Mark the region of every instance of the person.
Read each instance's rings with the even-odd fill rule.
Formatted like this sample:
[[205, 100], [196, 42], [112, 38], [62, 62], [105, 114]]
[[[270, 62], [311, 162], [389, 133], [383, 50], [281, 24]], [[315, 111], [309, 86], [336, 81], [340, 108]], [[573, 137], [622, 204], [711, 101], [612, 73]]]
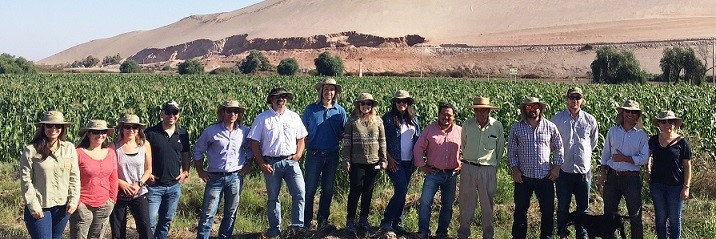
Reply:
[[[350, 187], [349, 191], [347, 204], [346, 225], [345, 229], [350, 233], [358, 232], [359, 234], [363, 234], [367, 233], [370, 227], [368, 220], [376, 178], [380, 169], [384, 169], [387, 165], [386, 161], [387, 155], [385, 136], [385, 131], [382, 120], [377, 115], [377, 109], [378, 103], [370, 93], [360, 93], [354, 102], [354, 108], [347, 124], [343, 140], [343, 167], [349, 174]], [[358, 227], [356, 232], [355, 217], [359, 200], [361, 201]]]
[[152, 175], [152, 167], [151, 146], [143, 132], [146, 128], [146, 124], [142, 123], [137, 115], [131, 114], [127, 114], [120, 118], [116, 128], [119, 132], [117, 138], [114, 143], [114, 148], [117, 155], [117, 161], [118, 183], [119, 187], [118, 194], [118, 200], [110, 216], [110, 225], [113, 238], [117, 239], [126, 238], [127, 210], [129, 209], [134, 219], [137, 233], [141, 239], [146, 239], [151, 237], [152, 233], [149, 221], [149, 214], [148, 203], [146, 195], [147, 191], [146, 183]]
[[393, 232], [399, 235], [408, 235], [402, 224], [408, 189], [412, 175], [416, 169], [412, 162], [413, 158], [413, 148], [421, 132], [420, 124], [416, 113], [413, 107], [414, 101], [407, 90], [399, 90], [393, 94], [390, 111], [382, 116], [382, 120], [386, 133], [387, 158], [388, 165], [386, 171], [393, 187], [393, 194], [388, 203], [385, 209], [383, 218], [381, 221], [381, 230], [388, 232]]
[[[584, 102], [584, 97], [581, 88], [577, 87], [569, 88], [566, 95], [567, 108], [553, 116], [550, 121], [556, 125], [561, 137], [563, 143], [564, 157], [564, 162], [561, 166], [559, 176], [556, 181], [557, 209], [557, 234], [562, 238], [567, 238], [568, 234], [568, 228], [566, 222], [569, 212], [573, 194], [576, 204], [575, 211], [586, 213], [589, 207], [589, 198], [591, 185], [592, 175], [591, 167], [592, 163], [592, 151], [597, 147], [598, 133], [598, 124], [595, 118], [590, 114], [582, 110], [581, 106]], [[587, 233], [582, 225], [575, 224], [576, 239], [586, 238]]]
[[616, 119], [616, 124], [609, 129], [606, 135], [600, 162], [601, 166], [600, 171], [603, 181], [603, 201], [605, 214], [617, 214], [620, 200], [624, 197], [630, 219], [631, 239], [643, 239], [643, 226], [641, 217], [642, 197], [642, 181], [640, 175], [641, 166], [646, 165], [648, 161], [649, 152], [647, 135], [643, 129], [641, 109], [639, 107], [639, 103], [633, 100], [627, 100], [621, 107], [617, 107], [618, 113]]
[[[461, 167], [460, 153], [462, 128], [454, 123], [457, 112], [453, 105], [446, 103], [440, 103], [438, 107], [438, 117], [436, 122], [426, 126], [424, 131], [419, 137], [413, 149], [413, 162], [415, 166], [425, 173], [425, 177], [420, 198], [419, 210], [418, 237], [427, 239], [430, 234], [430, 219], [432, 210], [433, 198], [440, 189], [441, 203], [436, 234], [440, 238], [448, 238], [448, 229], [452, 216], [452, 206], [455, 200], [456, 186], [456, 179]], [[427, 155], [427, 162], [422, 158]]]
[[66, 121], [62, 112], [52, 110], [43, 113], [42, 120], [35, 124], [37, 128], [32, 139], [23, 149], [20, 159], [20, 181], [23, 198], [25, 203], [23, 211], [23, 219], [31, 239], [43, 239], [47, 238], [58, 239], [62, 237], [70, 215], [76, 210], [80, 195], [80, 182], [77, 152], [73, 143], [67, 141], [67, 128], [71, 123]]
[[504, 127], [501, 122], [490, 116], [490, 112], [500, 108], [490, 104], [490, 97], [475, 97], [471, 106], [476, 117], [465, 120], [462, 127], [461, 142], [464, 157], [459, 188], [460, 192], [458, 200], [460, 216], [459, 221], [458, 238], [470, 238], [471, 234], [470, 226], [474, 218], [474, 213], [479, 200], [481, 211], [482, 239], [494, 238], [494, 199], [497, 188], [497, 166], [505, 151]]
[[[249, 130], [243, 123], [245, 108], [240, 106], [238, 101], [232, 100], [226, 100], [219, 105], [217, 111], [217, 123], [211, 125], [204, 129], [196, 143], [193, 152], [194, 163], [198, 176], [206, 183], [201, 212], [197, 228], [197, 239], [203, 238], [208, 239], [210, 234], [222, 194], [224, 198], [224, 210], [217, 238], [232, 238], [235, 219], [240, 197], [243, 188], [244, 176], [251, 170], [249, 158], [250, 154], [247, 137]], [[208, 169], [204, 170], [204, 161], [206, 162]], [[206, 154], [206, 160], [203, 159]]]
[[76, 211], [70, 217], [70, 238], [101, 238], [104, 234], [104, 226], [108, 221], [110, 215], [117, 200], [118, 188], [117, 159], [117, 155], [114, 149], [110, 148], [111, 144], [108, 140], [108, 135], [114, 134], [114, 129], [107, 126], [107, 122], [103, 120], [89, 120], [84, 127], [80, 129], [79, 134], [81, 138], [77, 146], [78, 163], [80, 172], [81, 191], [79, 204]]
[[333, 78], [326, 78], [314, 85], [318, 96], [317, 101], [306, 106], [302, 116], [302, 121], [308, 132], [306, 141], [307, 152], [305, 162], [305, 173], [306, 199], [304, 217], [304, 222], [308, 228], [313, 220], [313, 205], [316, 192], [320, 183], [321, 189], [317, 215], [317, 227], [318, 231], [332, 230], [336, 228], [328, 222], [339, 160], [340, 143], [347, 119], [346, 111], [337, 101], [342, 89]]
[[[530, 206], [530, 202], [533, 192], [536, 196], [539, 204], [541, 216], [540, 229], [540, 238], [552, 238], [554, 229], [554, 199], [555, 195], [554, 182], [559, 176], [560, 168], [564, 161], [561, 136], [555, 124], [545, 119], [543, 115], [547, 106], [537, 98], [531, 97], [526, 97], [520, 106], [521, 120], [512, 125], [509, 135], [508, 144], [508, 165], [511, 170], [514, 183], [514, 201], [515, 205], [512, 230], [513, 238], [522, 239], [526, 238], [527, 228], [527, 212]], [[550, 160], [552, 153], [554, 161]]]
[[684, 137], [677, 132], [683, 121], [672, 112], [672, 111], [661, 111], [653, 121], [658, 127], [660, 132], [656, 135], [650, 137], [648, 143], [651, 155], [651, 160], [647, 168], [650, 170], [650, 177], [649, 184], [650, 192], [654, 206], [655, 224], [657, 238], [662, 239], [666, 239], [668, 234], [671, 239], [681, 238], [681, 214], [683, 207], [684, 200], [689, 199], [692, 172], [691, 167], [692, 152], [688, 142]]
[[305, 233], [304, 229], [305, 183], [299, 163], [305, 147], [305, 138], [308, 133], [301, 120], [299, 115], [287, 108], [287, 104], [293, 99], [293, 94], [281, 87], [277, 87], [270, 90], [267, 99], [267, 104], [270, 104], [270, 108], [255, 117], [248, 136], [254, 157], [264, 175], [267, 191], [267, 212], [269, 227], [266, 234], [271, 238], [280, 237], [281, 213], [281, 204], [279, 198], [280, 189], [282, 185], [282, 180], [286, 182], [292, 200], [290, 229], [288, 235], [294, 237], [302, 237]]
[[180, 107], [178, 103], [174, 101], [168, 101], [162, 104], [160, 112], [161, 122], [151, 127], [147, 128], [144, 132], [147, 139], [151, 146], [152, 164], [152, 175], [149, 179], [147, 198], [149, 209], [149, 216], [151, 228], [156, 239], [162, 239], [167, 238], [173, 218], [177, 208], [181, 194], [181, 185], [189, 177], [190, 159], [190, 152], [189, 135], [187, 130], [177, 125], [180, 115]]

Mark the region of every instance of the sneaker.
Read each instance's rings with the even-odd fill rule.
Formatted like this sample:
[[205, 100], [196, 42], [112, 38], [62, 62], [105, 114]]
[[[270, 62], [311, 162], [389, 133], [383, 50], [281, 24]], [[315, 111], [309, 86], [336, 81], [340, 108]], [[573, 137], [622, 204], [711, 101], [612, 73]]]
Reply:
[[450, 239], [449, 235], [446, 233], [437, 233], [436, 236], [437, 239]]
[[353, 221], [348, 221], [344, 229], [345, 232], [350, 235], [350, 234], [354, 234], [356, 233], [356, 229], [355, 224]]
[[301, 227], [293, 227], [289, 229], [287, 236], [287, 238], [307, 238], [313, 235], [308, 231]]
[[422, 239], [429, 239], [429, 233], [425, 232], [418, 232], [414, 234], [415, 238]]

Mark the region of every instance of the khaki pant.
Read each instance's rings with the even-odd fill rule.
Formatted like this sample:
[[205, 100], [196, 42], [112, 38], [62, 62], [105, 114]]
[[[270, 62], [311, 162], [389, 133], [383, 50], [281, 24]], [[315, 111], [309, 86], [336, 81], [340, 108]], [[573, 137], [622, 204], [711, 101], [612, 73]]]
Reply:
[[477, 166], [465, 163], [462, 168], [459, 187], [460, 191], [458, 200], [460, 213], [459, 220], [460, 225], [458, 231], [458, 238], [470, 238], [471, 231], [470, 228], [471, 224], [474, 219], [474, 213], [479, 199], [481, 211], [481, 224], [483, 233], [482, 238], [486, 239], [490, 239], [494, 237], [494, 197], [497, 189], [496, 166]]
[[70, 217], [70, 238], [77, 239], [100, 239], [104, 234], [104, 226], [108, 221], [114, 206], [114, 203], [110, 200], [109, 200], [99, 207], [90, 207], [81, 202], [77, 209]]

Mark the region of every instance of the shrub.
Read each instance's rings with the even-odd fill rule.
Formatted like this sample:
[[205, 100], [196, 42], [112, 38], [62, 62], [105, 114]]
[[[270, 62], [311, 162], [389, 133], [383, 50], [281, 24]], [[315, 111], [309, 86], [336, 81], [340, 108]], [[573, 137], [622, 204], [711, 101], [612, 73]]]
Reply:
[[186, 74], [203, 74], [204, 72], [204, 65], [200, 62], [197, 60], [191, 59], [185, 61], [178, 65], [178, 73], [183, 75]]
[[325, 51], [326, 52], [321, 53], [318, 57], [314, 59], [314, 63], [317, 71], [319, 75], [330, 76], [342, 76], [344, 72], [344, 68], [343, 63], [340, 57], [336, 56], [332, 57], [329, 52]]
[[37, 70], [33, 62], [27, 60], [22, 57], [15, 58], [15, 56], [8, 54], [4, 53], [0, 55], [0, 74], [21, 74], [36, 73]]
[[645, 83], [649, 75], [641, 69], [639, 63], [634, 56], [633, 53], [625, 50], [619, 51], [612, 47], [602, 47], [596, 51], [597, 55], [595, 60], [591, 63], [592, 77], [593, 83], [609, 83], [613, 84], [618, 83]]
[[663, 56], [659, 63], [662, 70], [662, 80], [670, 83], [671, 82], [677, 83], [682, 79], [681, 74], [682, 70], [684, 71], [684, 75], [683, 79], [689, 83], [700, 85], [705, 79], [706, 66], [696, 57], [694, 50], [690, 48], [673, 47], [664, 49]]
[[268, 59], [265, 55], [259, 51], [255, 50], [251, 50], [244, 60], [243, 60], [237, 64], [240, 71], [245, 74], [249, 74], [254, 73], [258, 71], [272, 71], [273, 67], [270, 63]]
[[131, 60], [126, 60], [121, 64], [119, 68], [121, 73], [141, 73], [142, 71], [141, 65], [140, 67], [135, 61]]
[[122, 58], [118, 52], [115, 56], [105, 56], [105, 57], [102, 61], [102, 65], [112, 65], [119, 64], [122, 59]]
[[216, 75], [235, 75], [239, 73], [238, 69], [235, 67], [219, 67], [209, 72], [209, 74]]
[[277, 67], [277, 73], [280, 75], [294, 75], [298, 72], [299, 66], [297, 60], [293, 58], [287, 58], [281, 60]]

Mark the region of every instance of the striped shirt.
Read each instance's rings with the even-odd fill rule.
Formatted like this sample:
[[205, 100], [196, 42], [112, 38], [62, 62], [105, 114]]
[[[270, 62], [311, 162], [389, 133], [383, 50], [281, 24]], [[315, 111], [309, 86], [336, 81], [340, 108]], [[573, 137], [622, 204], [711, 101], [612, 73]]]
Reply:
[[343, 141], [343, 160], [351, 163], [370, 164], [387, 161], [387, 154], [385, 132], [384, 126], [380, 117], [374, 116], [372, 121], [366, 124], [356, 117], [349, 118], [345, 130]]
[[[532, 129], [530, 125], [524, 120], [513, 124], [510, 131], [508, 145], [508, 164], [510, 168], [517, 166], [524, 176], [531, 178], [541, 179], [546, 177], [554, 166], [560, 166], [564, 163], [562, 141], [559, 132], [555, 124], [548, 120], [540, 119], [536, 128]], [[554, 153], [554, 161], [550, 162], [550, 153]]]

